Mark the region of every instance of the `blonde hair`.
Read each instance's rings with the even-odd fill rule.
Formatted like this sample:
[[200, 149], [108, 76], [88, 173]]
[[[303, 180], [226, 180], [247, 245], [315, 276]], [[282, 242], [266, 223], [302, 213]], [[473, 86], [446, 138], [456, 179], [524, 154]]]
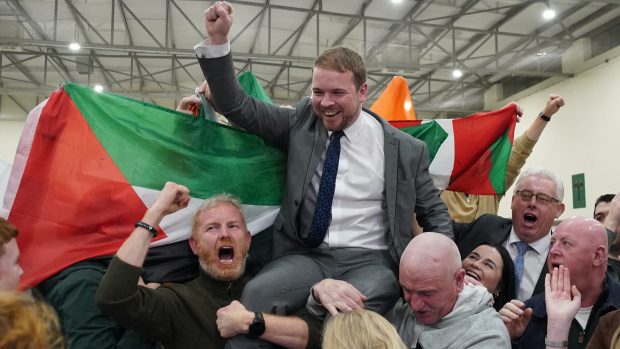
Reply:
[[56, 349], [65, 348], [64, 340], [61, 333], [61, 329], [59, 320], [54, 310], [48, 305], [29, 296], [15, 292], [0, 292], [0, 334], [0, 348], [25, 349]]
[[618, 327], [612, 336], [610, 343], [610, 348], [608, 349], [620, 349], [620, 327]]
[[374, 312], [367, 310], [357, 310], [333, 316], [328, 322], [324, 331], [322, 347], [325, 349], [407, 349], [395, 329], [385, 318]]

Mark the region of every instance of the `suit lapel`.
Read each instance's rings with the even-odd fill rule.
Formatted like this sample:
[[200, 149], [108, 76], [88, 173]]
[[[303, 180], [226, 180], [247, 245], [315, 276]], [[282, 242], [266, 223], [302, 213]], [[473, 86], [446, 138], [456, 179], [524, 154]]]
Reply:
[[327, 138], [327, 132], [322, 123], [317, 117], [317, 122], [315, 122], [314, 129], [314, 137], [312, 149], [309, 159], [308, 168], [307, 166], [302, 195], [305, 195], [311, 182], [313, 176], [321, 159], [323, 153], [325, 149]]
[[380, 120], [384, 131], [384, 173], [385, 191], [390, 231], [395, 232], [395, 223], [396, 201], [397, 196], [398, 154], [399, 141], [394, 135], [392, 130], [386, 128], [383, 120]]

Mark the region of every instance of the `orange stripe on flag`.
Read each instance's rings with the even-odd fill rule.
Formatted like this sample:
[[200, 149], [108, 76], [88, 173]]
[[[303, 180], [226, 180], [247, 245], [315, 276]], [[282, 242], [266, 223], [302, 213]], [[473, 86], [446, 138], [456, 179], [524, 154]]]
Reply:
[[406, 80], [401, 76], [394, 76], [386, 88], [371, 107], [370, 110], [379, 115], [386, 120], [390, 121], [411, 120], [416, 120], [416, 115], [414, 109], [413, 102], [411, 98]]

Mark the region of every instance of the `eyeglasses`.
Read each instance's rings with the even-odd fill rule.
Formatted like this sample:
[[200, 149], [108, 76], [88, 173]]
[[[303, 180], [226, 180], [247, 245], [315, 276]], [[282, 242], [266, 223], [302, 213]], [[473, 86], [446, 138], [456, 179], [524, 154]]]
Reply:
[[539, 202], [542, 204], [549, 205], [555, 202], [559, 204], [560, 200], [554, 198], [548, 195], [540, 193], [541, 194], [534, 194], [532, 191], [528, 190], [519, 190], [515, 192], [518, 196], [519, 196], [521, 200], [525, 202], [529, 202], [533, 196], [534, 197], [535, 197], [537, 202]]

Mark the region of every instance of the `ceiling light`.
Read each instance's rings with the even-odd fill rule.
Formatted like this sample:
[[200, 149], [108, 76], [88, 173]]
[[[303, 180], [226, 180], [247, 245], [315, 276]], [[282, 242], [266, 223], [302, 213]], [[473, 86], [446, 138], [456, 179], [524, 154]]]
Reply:
[[410, 111], [412, 107], [412, 105], [411, 101], [408, 101], [408, 100], [404, 102], [404, 108], [406, 111]]
[[392, 0], [390, 1], [394, 4], [398, 4], [402, 3], [403, 0]]
[[535, 54], [539, 57], [545, 56], [548, 54], [544, 51], [540, 51]]
[[463, 73], [460, 69], [454, 69], [452, 72], [452, 76], [455, 78], [459, 78], [462, 77]]
[[80, 50], [81, 46], [79, 43], [74, 43], [76, 42], [69, 44], [69, 49], [73, 51], [77, 51]]
[[546, 9], [543, 13], [543, 18], [547, 20], [551, 20], [551, 19], [555, 18], [556, 14], [554, 10], [550, 9]]
[[103, 90], [103, 86], [99, 84], [98, 84], [94, 86], [94, 90], [99, 93], [101, 93]]

